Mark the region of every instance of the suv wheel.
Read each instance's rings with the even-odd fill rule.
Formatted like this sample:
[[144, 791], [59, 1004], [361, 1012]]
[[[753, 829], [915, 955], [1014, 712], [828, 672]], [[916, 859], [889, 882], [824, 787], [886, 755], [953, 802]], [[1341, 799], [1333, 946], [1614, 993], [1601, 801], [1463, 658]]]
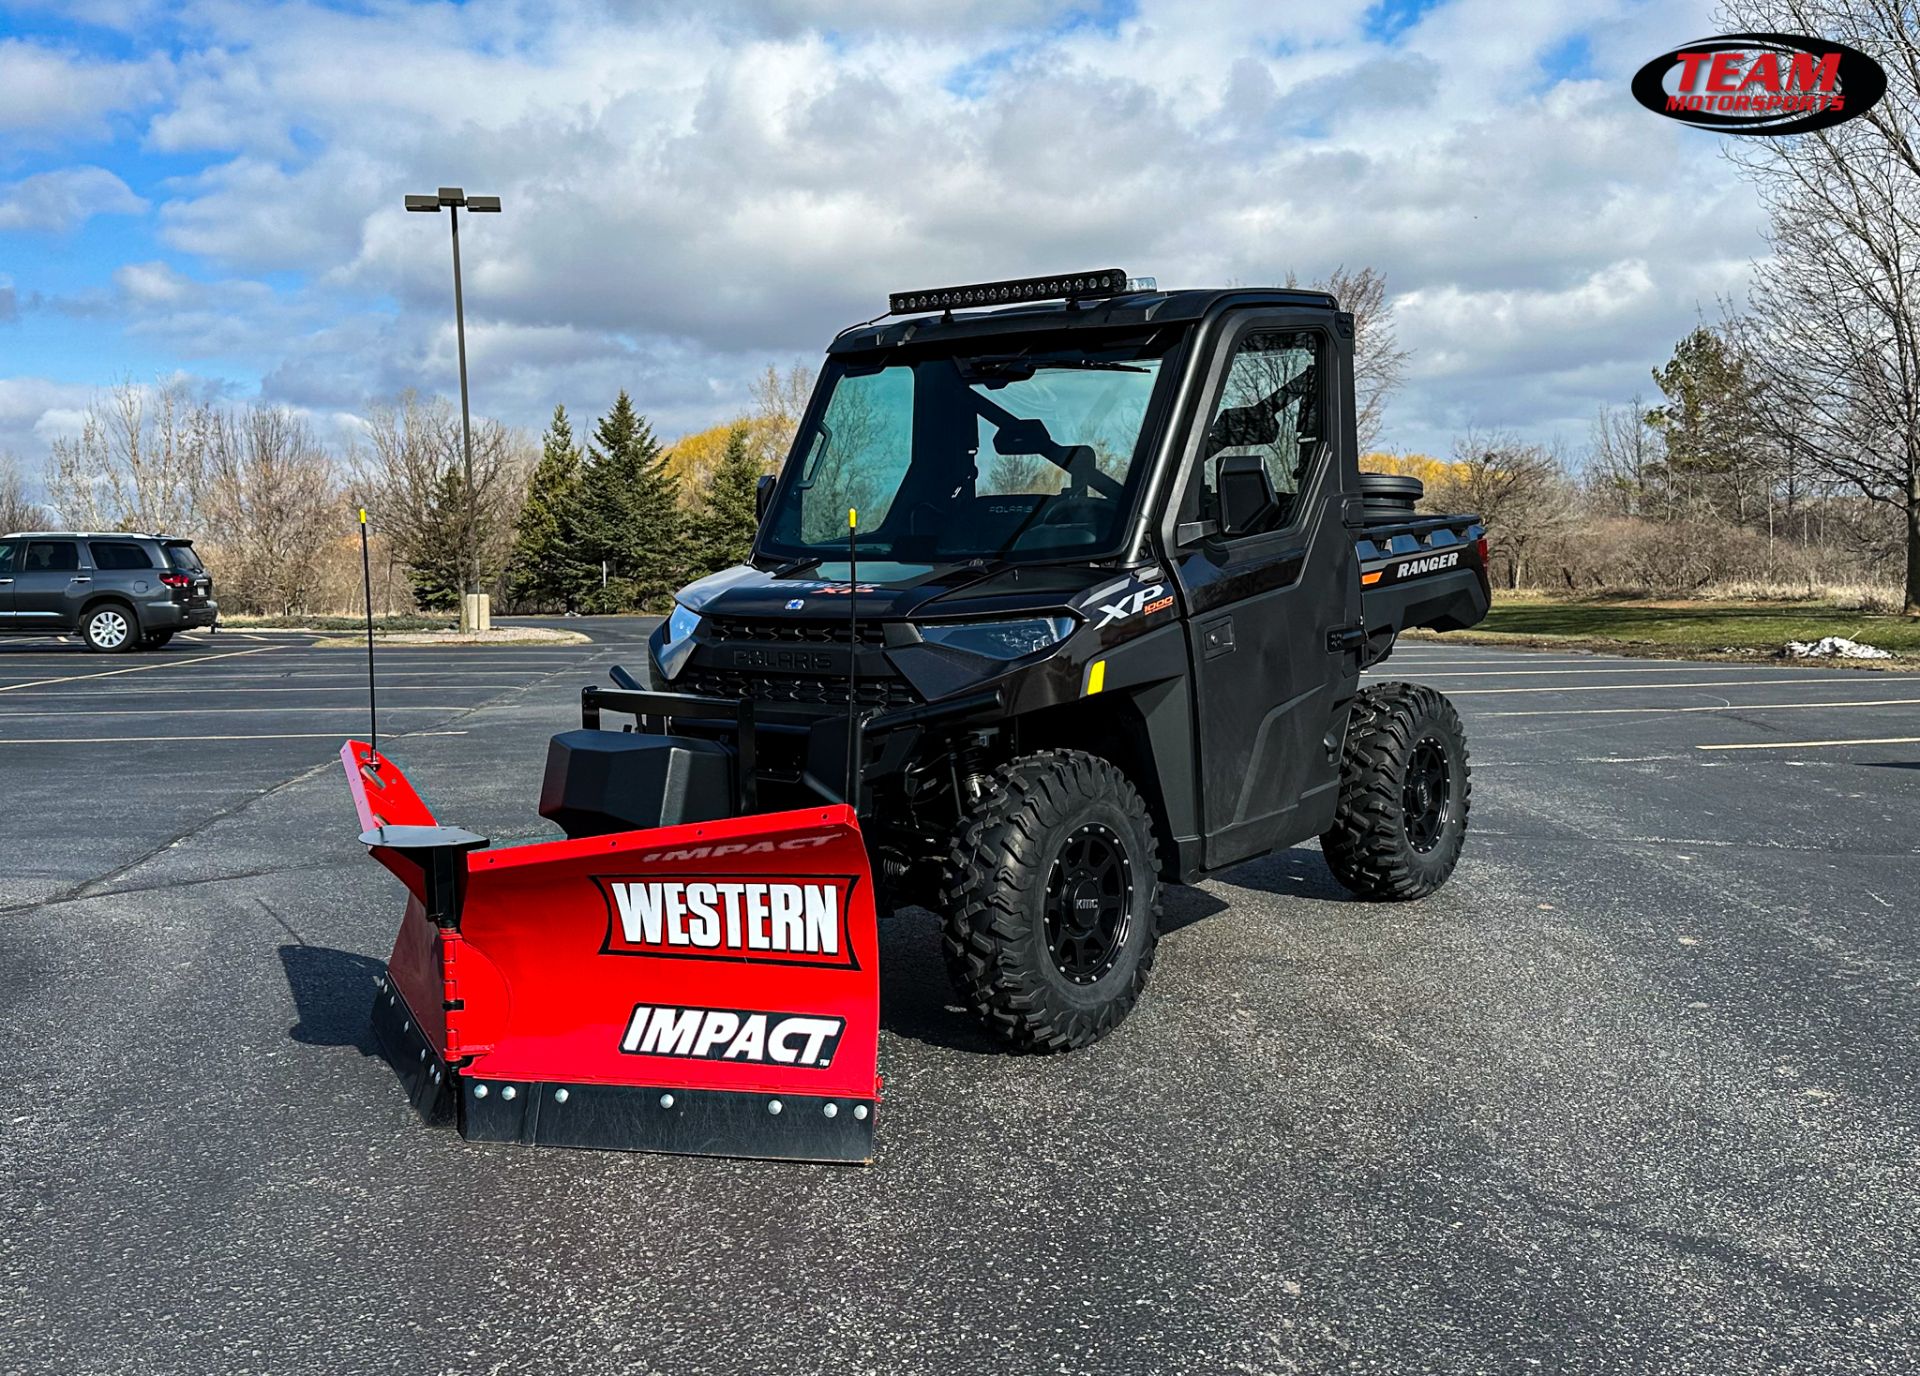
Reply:
[[1336, 878], [1354, 894], [1368, 899], [1401, 900], [1430, 895], [1450, 877], [1464, 844], [1470, 801], [1470, 771], [1463, 725], [1451, 703], [1431, 687], [1388, 682], [1362, 691], [1354, 702], [1346, 731], [1339, 801], [1333, 825], [1321, 838], [1323, 852]]
[[81, 630], [83, 638], [89, 650], [99, 653], [123, 652], [131, 649], [140, 641], [132, 610], [118, 603], [103, 603], [87, 611], [83, 619]]
[[1081, 752], [1049, 751], [1018, 759], [997, 769], [992, 789], [964, 818], [947, 866], [945, 954], [955, 986], [987, 1028], [1021, 1051], [1056, 1051], [1083, 1047], [1106, 1035], [1124, 1019], [1146, 984], [1158, 939], [1159, 885], [1155, 839], [1146, 807], [1131, 782], [1112, 763]]

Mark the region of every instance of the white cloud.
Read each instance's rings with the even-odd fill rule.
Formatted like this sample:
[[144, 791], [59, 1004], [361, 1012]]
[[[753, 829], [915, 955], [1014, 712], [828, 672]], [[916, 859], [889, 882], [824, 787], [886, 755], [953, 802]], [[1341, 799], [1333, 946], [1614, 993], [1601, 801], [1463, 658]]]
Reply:
[[0, 132], [22, 139], [97, 135], [106, 131], [109, 116], [139, 107], [157, 97], [165, 81], [165, 60], [126, 62], [91, 60], [20, 39], [0, 39]]
[[[405, 215], [400, 195], [449, 183], [503, 196], [506, 213], [462, 221], [476, 406], [537, 425], [558, 399], [591, 414], [625, 384], [668, 431], [710, 421], [764, 360], [815, 355], [836, 327], [875, 312], [890, 288], [1116, 262], [1174, 285], [1270, 281], [1372, 263], [1402, 296], [1402, 339], [1416, 350], [1406, 392], [1388, 413], [1389, 442], [1435, 448], [1461, 423], [1561, 428], [1661, 359], [1704, 299], [1738, 286], [1760, 216], [1707, 137], [1656, 119], [1631, 102], [1625, 83], [1641, 59], [1706, 24], [1703, 7], [1583, 0], [1561, 6], [1458, 0], [1429, 9], [1389, 47], [1366, 38], [1363, 0], [1312, 6], [1150, 0], [1105, 26], [1063, 0], [992, 0], [913, 8], [822, 0], [570, 9], [563, 24], [542, 8], [482, 0], [461, 8], [204, 7], [196, 49], [171, 60], [167, 99], [145, 127], [147, 147], [212, 162], [168, 186], [158, 222], [174, 261], [122, 267], [113, 297], [135, 332], [192, 358], [250, 357], [269, 396], [342, 411], [402, 386], [452, 387], [446, 218]], [[1541, 63], [1583, 43], [1590, 77], [1557, 80]], [[270, 292], [248, 278], [284, 273]]]
[[10, 184], [0, 185], [0, 231], [41, 231], [62, 233], [71, 231], [96, 214], [140, 214], [149, 204], [135, 193], [117, 175], [97, 166], [75, 166], [31, 175]]
[[39, 454], [52, 439], [79, 432], [79, 413], [95, 390], [91, 385], [62, 382], [31, 376], [0, 378], [0, 454]]

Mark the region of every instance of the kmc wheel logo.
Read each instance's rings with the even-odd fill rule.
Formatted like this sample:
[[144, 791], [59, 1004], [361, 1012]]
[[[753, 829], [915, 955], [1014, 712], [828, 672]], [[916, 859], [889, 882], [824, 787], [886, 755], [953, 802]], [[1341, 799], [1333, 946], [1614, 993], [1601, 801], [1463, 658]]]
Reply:
[[1647, 109], [1695, 128], [1731, 135], [1785, 136], [1830, 127], [1867, 111], [1883, 96], [1888, 82], [1884, 71], [1872, 57], [1843, 43], [1776, 33], [1740, 33], [1703, 39], [1669, 51], [1643, 66], [1632, 80], [1631, 93]]

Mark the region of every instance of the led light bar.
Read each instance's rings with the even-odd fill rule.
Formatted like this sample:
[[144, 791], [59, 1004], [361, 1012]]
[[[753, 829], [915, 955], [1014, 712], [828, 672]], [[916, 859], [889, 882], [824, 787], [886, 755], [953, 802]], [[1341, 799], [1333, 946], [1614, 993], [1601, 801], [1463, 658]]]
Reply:
[[922, 291], [895, 292], [889, 295], [889, 314], [927, 310], [940, 310], [1046, 300], [1117, 296], [1129, 290], [1152, 289], [1152, 279], [1129, 279], [1124, 269], [1110, 268], [1091, 272], [980, 283]]

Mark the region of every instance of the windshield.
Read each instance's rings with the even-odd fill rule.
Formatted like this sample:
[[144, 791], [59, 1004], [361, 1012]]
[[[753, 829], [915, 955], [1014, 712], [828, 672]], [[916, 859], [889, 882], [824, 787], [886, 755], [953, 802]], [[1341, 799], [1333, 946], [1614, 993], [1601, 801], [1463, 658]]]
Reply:
[[760, 550], [774, 557], [835, 559], [847, 548], [847, 511], [859, 511], [857, 552], [864, 558], [928, 564], [990, 558], [1025, 560], [1092, 558], [1116, 552], [1147, 464], [1147, 417], [1174, 336], [1166, 333], [1037, 343], [997, 341], [883, 365], [833, 361], [822, 376], [822, 395], [800, 432], [766, 527]]

